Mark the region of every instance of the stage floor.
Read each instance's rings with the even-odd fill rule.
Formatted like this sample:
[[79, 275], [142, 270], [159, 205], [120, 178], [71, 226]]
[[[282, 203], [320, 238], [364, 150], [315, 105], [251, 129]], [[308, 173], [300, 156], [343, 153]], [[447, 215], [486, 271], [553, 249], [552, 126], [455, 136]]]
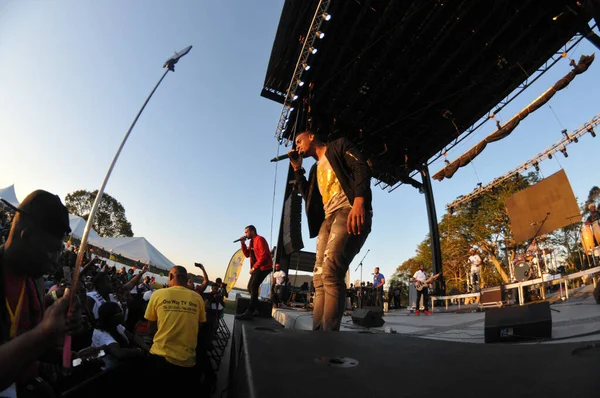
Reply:
[[[381, 327], [369, 329], [376, 331], [401, 334], [400, 335], [459, 342], [478, 343], [484, 343], [484, 323], [485, 313], [477, 311], [477, 305], [462, 305], [459, 312], [456, 306], [450, 306], [447, 312], [443, 306], [435, 308], [433, 315], [429, 316], [416, 316], [405, 309], [388, 311], [384, 315], [385, 324]], [[552, 326], [552, 340], [541, 342], [545, 344], [551, 344], [559, 342], [571, 342], [594, 341], [600, 339], [600, 307], [591, 296], [592, 286], [587, 286], [580, 289], [573, 289], [569, 300], [553, 302], [551, 306]], [[273, 318], [287, 329], [296, 330], [312, 330], [312, 311], [291, 308], [287, 309], [277, 309], [273, 308]], [[368, 329], [354, 324], [349, 314], [343, 318], [341, 331], [359, 331]]]

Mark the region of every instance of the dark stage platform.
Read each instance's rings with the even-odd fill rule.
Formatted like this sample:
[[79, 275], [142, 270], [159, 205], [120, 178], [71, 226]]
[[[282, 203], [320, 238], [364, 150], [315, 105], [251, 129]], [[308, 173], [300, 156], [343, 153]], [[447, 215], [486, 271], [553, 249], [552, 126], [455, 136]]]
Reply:
[[536, 344], [469, 344], [402, 336], [397, 334], [349, 332], [328, 333], [286, 330], [272, 319], [256, 319], [250, 322], [235, 321], [228, 397], [326, 398], [339, 397], [503, 397], [580, 397], [597, 396], [600, 385], [600, 343]]

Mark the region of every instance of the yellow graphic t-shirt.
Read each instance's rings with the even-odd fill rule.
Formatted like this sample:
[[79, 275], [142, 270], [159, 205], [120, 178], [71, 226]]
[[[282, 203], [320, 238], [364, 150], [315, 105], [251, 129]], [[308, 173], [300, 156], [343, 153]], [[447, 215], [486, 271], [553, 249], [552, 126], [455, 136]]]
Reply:
[[317, 168], [317, 179], [319, 190], [322, 196], [325, 214], [326, 218], [339, 209], [345, 207], [352, 207], [339, 181], [326, 156], [322, 156], [324, 157], [318, 161]]
[[161, 356], [174, 365], [185, 367], [193, 367], [195, 363], [198, 329], [201, 322], [206, 322], [206, 317], [204, 301], [199, 294], [185, 287], [173, 286], [173, 287], [156, 290], [151, 296], [145, 314], [146, 319], [157, 322], [157, 332], [154, 337], [154, 341], [150, 351], [152, 354]]

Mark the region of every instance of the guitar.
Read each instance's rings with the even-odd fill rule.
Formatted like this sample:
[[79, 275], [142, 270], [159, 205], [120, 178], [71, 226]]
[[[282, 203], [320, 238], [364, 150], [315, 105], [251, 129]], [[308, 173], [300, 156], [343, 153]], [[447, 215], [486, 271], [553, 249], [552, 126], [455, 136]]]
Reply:
[[430, 288], [431, 286], [431, 282], [432, 282], [437, 279], [440, 275], [440, 273], [437, 274], [432, 276], [425, 281], [424, 282], [416, 281], [415, 282], [415, 287], [417, 291], [422, 291], [424, 287], [426, 287]]

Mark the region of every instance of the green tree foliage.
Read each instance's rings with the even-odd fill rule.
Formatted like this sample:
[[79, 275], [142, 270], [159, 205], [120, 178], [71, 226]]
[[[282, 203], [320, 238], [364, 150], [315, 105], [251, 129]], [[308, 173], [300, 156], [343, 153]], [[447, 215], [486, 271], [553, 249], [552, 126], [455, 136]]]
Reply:
[[[525, 176], [515, 175], [497, 186], [476, 197], [471, 201], [462, 204], [443, 216], [439, 226], [443, 270], [446, 286], [448, 292], [463, 292], [466, 287], [466, 276], [470, 269], [468, 261], [470, 247], [475, 247], [484, 261], [482, 271], [482, 285], [495, 285], [509, 281], [508, 262], [514, 258], [516, 252], [521, 246], [515, 244], [510, 226], [510, 221], [505, 206], [505, 201], [517, 192], [539, 181], [538, 173], [530, 173]], [[421, 261], [425, 266], [426, 271], [431, 272], [431, 249], [428, 235], [418, 246], [414, 257], [406, 261], [399, 267], [398, 271], [413, 273], [418, 269], [418, 265]]]
[[[131, 224], [127, 219], [124, 208], [120, 202], [106, 193], [104, 193], [93, 223], [93, 228], [101, 237], [132, 237], [133, 233]], [[87, 221], [98, 191], [78, 190], [66, 195], [65, 202], [69, 213], [80, 216]]]

